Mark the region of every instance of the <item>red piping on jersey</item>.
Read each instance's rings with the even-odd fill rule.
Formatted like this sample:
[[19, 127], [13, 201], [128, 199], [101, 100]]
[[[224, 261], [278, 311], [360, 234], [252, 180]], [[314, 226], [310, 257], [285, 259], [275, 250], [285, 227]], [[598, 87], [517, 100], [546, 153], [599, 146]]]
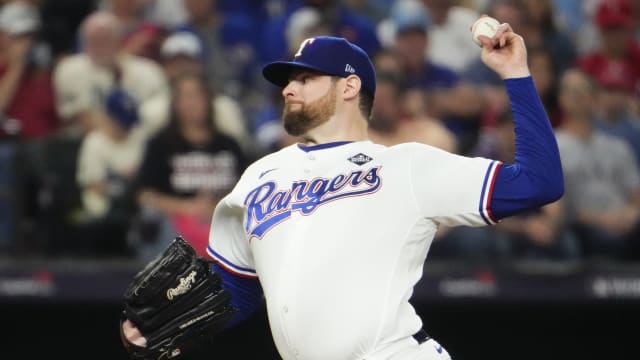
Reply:
[[215, 262], [220, 268], [233, 275], [236, 276], [248, 279], [252, 279], [254, 280], [258, 278], [257, 274], [254, 276], [237, 272], [235, 271], [230, 267], [229, 267], [221, 261], [215, 260]]
[[487, 198], [486, 210], [490, 220], [497, 223], [498, 221], [494, 216], [491, 210], [491, 203], [494, 187], [497, 177], [499, 171], [502, 165], [502, 163], [501, 162], [497, 162], [493, 177], [492, 178], [491, 183], [489, 187], [489, 192]]

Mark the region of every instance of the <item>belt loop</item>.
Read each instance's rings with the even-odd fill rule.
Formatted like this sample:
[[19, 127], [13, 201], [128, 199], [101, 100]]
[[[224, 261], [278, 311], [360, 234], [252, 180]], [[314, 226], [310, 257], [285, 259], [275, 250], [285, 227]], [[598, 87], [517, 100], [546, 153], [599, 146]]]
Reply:
[[430, 337], [426, 332], [424, 329], [420, 329], [418, 332], [413, 335], [413, 338], [419, 343], [417, 344], [421, 344], [425, 342], [430, 339]]

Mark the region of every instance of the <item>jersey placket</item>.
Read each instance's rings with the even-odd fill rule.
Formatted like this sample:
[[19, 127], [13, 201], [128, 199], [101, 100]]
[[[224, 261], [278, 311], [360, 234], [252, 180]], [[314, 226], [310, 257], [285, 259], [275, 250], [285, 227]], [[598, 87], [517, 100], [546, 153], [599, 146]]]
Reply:
[[[278, 294], [282, 294], [279, 303], [278, 315], [280, 319], [281, 331], [283, 338], [287, 344], [287, 348], [292, 356], [297, 359], [300, 355], [299, 351], [296, 347], [297, 337], [301, 336], [300, 330], [289, 325], [298, 322], [291, 317], [296, 316], [296, 310], [297, 294], [291, 284], [297, 284], [302, 280], [298, 279], [299, 273], [297, 269], [304, 265], [301, 261], [305, 253], [304, 242], [298, 240], [288, 244], [285, 257], [285, 262], [282, 267], [282, 271], [280, 275], [280, 284]], [[303, 177], [310, 182], [313, 178], [317, 165], [317, 155], [312, 151], [305, 154], [302, 163], [302, 167]], [[303, 229], [296, 228], [291, 230], [296, 233], [309, 233]], [[302, 223], [296, 221], [297, 227], [302, 226]], [[291, 217], [297, 217], [302, 215], [295, 213]]]
[[303, 172], [304, 172], [306, 176], [308, 176], [316, 169], [315, 164], [316, 156], [313, 151], [312, 151], [305, 154], [305, 158]]

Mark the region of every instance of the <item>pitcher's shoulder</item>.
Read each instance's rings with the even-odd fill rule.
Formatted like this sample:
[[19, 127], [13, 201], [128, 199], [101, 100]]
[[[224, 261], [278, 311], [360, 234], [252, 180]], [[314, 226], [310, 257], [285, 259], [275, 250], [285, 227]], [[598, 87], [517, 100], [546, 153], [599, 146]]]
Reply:
[[388, 147], [386, 151], [393, 154], [405, 154], [420, 153], [424, 154], [433, 153], [433, 154], [448, 153], [448, 152], [437, 147], [417, 142], [406, 142], [402, 143]]
[[291, 163], [294, 160], [296, 151], [292, 146], [288, 146], [272, 153], [267, 154], [256, 160], [246, 168], [241, 178], [241, 181], [248, 179], [257, 179], [265, 171], [272, 168], [281, 167], [285, 164]]

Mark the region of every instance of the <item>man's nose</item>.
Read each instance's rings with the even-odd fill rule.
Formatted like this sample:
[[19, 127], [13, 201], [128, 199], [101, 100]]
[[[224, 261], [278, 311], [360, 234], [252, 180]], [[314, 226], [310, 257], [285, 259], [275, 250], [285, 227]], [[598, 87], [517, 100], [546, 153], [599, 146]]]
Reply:
[[294, 81], [289, 81], [287, 85], [283, 88], [282, 92], [282, 96], [285, 98], [293, 96], [296, 94], [296, 89], [297, 87], [295, 83], [297, 83]]

